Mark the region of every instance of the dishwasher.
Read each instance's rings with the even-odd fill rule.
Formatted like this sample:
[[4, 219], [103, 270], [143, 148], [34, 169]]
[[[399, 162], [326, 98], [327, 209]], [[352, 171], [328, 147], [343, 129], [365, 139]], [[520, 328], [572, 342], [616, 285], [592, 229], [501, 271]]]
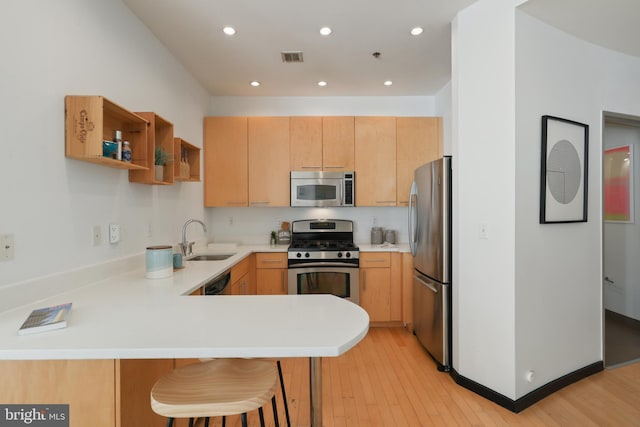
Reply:
[[207, 296], [219, 295], [223, 294], [229, 283], [231, 278], [231, 273], [229, 269], [214, 278], [206, 282], [202, 287], [202, 295]]

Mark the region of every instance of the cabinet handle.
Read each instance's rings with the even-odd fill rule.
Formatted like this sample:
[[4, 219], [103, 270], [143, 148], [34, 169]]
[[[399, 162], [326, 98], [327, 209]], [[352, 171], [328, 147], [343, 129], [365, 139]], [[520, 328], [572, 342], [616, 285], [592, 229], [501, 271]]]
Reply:
[[283, 293], [286, 293], [285, 286], [285, 279], [284, 281], [285, 274], [283, 270], [281, 273], [281, 289]]
[[375, 263], [385, 262], [385, 260], [383, 259], [369, 259], [371, 260], [367, 260], [366, 262]]
[[302, 166], [302, 169], [321, 169], [321, 166]]
[[263, 263], [279, 263], [282, 262], [278, 259], [266, 259], [261, 261]]
[[246, 295], [246, 281], [243, 281], [241, 285], [241, 289], [242, 295]]
[[230, 205], [243, 205], [246, 203], [243, 201], [226, 201], [225, 204]]
[[366, 271], [363, 271], [363, 290], [366, 291]]
[[325, 166], [326, 169], [343, 169], [346, 167], [344, 166]]
[[394, 204], [396, 203], [394, 199], [393, 201], [376, 201], [377, 204]]
[[252, 206], [261, 205], [268, 205], [271, 203], [268, 201], [254, 201], [250, 202], [251, 207]]

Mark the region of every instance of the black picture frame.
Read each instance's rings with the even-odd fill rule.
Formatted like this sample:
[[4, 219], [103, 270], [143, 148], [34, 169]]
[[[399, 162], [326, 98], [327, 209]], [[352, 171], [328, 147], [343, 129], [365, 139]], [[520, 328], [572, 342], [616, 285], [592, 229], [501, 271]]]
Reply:
[[587, 222], [588, 182], [588, 147], [589, 125], [562, 118], [543, 114], [541, 124], [542, 129], [541, 146], [540, 201], [540, 224]]

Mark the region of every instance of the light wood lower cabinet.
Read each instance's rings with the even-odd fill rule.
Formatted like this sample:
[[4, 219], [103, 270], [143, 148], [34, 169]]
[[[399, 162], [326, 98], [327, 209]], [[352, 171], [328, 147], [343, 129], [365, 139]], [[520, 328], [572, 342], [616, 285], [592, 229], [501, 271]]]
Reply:
[[[2, 383], [0, 390], [0, 401], [4, 404], [69, 404], [69, 426], [74, 427], [97, 426], [120, 426], [117, 422], [122, 411], [114, 402], [115, 396], [121, 394], [116, 382], [116, 361], [110, 360], [86, 360], [0, 361], [0, 376]], [[145, 406], [150, 410], [149, 395]]]
[[257, 294], [261, 295], [276, 294], [288, 294], [287, 283], [288, 278], [287, 261], [287, 252], [283, 253], [256, 253], [256, 286]]
[[385, 322], [381, 324], [397, 323], [402, 321], [402, 276], [401, 272], [402, 264], [401, 253], [382, 252], [360, 253], [360, 305], [368, 312], [371, 323]]
[[253, 254], [232, 267], [231, 272], [231, 283], [226, 294], [233, 295], [252, 295], [256, 294], [255, 283], [253, 279], [255, 269], [254, 265], [255, 263]]

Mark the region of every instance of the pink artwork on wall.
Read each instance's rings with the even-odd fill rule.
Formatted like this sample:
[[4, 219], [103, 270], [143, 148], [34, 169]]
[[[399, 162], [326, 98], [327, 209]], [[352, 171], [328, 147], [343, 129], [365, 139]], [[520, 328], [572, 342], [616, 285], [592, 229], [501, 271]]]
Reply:
[[605, 221], [625, 222], [634, 222], [633, 187], [633, 150], [631, 144], [619, 147], [605, 150], [604, 158], [604, 217]]

